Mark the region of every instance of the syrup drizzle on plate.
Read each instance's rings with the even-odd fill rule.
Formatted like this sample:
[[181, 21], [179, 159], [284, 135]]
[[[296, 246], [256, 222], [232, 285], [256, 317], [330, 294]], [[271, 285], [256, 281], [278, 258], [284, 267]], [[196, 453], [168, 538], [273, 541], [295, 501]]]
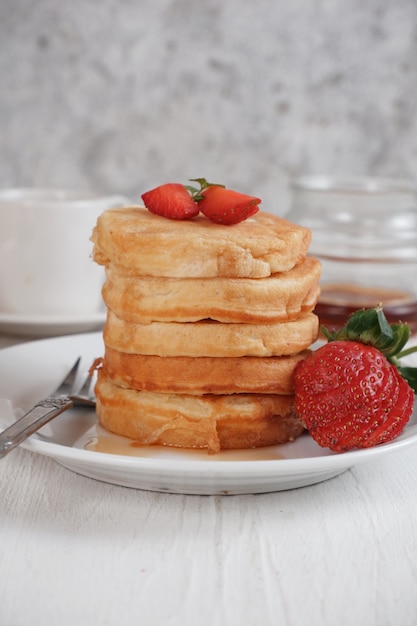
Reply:
[[149, 446], [143, 446], [134, 441], [120, 437], [109, 435], [100, 435], [88, 439], [84, 445], [84, 449], [109, 454], [121, 455], [147, 458], [159, 456], [172, 457], [179, 453], [183, 456], [190, 460], [207, 461], [212, 462], [217, 460], [222, 461], [245, 461], [276, 460], [284, 458], [279, 452], [277, 446], [270, 446], [262, 448], [230, 450], [224, 450], [215, 455], [208, 454], [206, 450], [194, 449], [180, 449], [157, 445]]

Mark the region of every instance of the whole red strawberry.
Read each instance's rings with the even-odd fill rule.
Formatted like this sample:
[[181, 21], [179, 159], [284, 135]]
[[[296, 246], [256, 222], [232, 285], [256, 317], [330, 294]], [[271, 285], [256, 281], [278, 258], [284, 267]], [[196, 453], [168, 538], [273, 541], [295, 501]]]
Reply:
[[417, 349], [402, 350], [410, 337], [408, 324], [388, 324], [381, 306], [374, 309], [357, 311], [348, 319], [347, 326], [334, 333], [322, 329], [329, 342], [318, 349], [297, 365], [294, 376], [296, 410], [315, 441], [321, 446], [337, 452], [373, 446], [390, 441], [401, 434], [413, 411], [414, 393], [417, 389], [417, 369], [401, 366], [398, 359]]
[[155, 214], [172, 219], [180, 220], [193, 218], [199, 213], [199, 209], [198, 205], [192, 197], [187, 189], [184, 185], [175, 183], [166, 183], [142, 194], [142, 199], [147, 209]]

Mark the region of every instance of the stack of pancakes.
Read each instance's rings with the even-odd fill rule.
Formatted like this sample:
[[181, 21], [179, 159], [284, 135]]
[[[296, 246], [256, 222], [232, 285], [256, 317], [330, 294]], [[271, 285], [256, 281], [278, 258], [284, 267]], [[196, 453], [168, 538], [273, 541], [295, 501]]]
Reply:
[[157, 444], [184, 447], [207, 448], [210, 453], [229, 448], [248, 448], [287, 442], [302, 433], [303, 427], [294, 410], [293, 370], [318, 334], [318, 318], [313, 312], [319, 293], [320, 263], [307, 255], [311, 235], [309, 230], [264, 212], [233, 226], [215, 224], [202, 216], [186, 221], [171, 220], [152, 214], [140, 206], [108, 210], [100, 216], [92, 235], [94, 260], [106, 268], [103, 298], [107, 308], [107, 318], [104, 330], [105, 351], [96, 386], [97, 408], [101, 426], [145, 445]]

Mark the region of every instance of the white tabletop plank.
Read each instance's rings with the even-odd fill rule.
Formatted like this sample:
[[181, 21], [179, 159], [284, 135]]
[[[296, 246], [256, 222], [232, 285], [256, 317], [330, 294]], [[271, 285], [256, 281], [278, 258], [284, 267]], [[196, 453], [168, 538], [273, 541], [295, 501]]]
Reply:
[[93, 481], [62, 468], [53, 461], [19, 449], [1, 461], [0, 501], [1, 555], [0, 623], [9, 626], [66, 624], [93, 625], [167, 624], [196, 625], [320, 624], [415, 625], [417, 621], [417, 576], [416, 507], [417, 453], [413, 448], [355, 468], [336, 478], [311, 487], [279, 493], [251, 496], [184, 496], [137, 491]]

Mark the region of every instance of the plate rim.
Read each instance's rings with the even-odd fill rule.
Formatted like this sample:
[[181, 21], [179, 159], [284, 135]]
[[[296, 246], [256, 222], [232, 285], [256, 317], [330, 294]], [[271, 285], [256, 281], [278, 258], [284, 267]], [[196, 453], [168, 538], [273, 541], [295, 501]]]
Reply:
[[[203, 461], [192, 459], [173, 459], [132, 456], [88, 450], [65, 445], [59, 443], [40, 440], [36, 435], [21, 444], [21, 446], [35, 453], [56, 458], [54, 452], [59, 451], [58, 457], [74, 459], [78, 454], [83, 457], [100, 460], [106, 459], [111, 465], [121, 464], [139, 469], [145, 466], [159, 466], [162, 462], [165, 469], [176, 471], [185, 468], [189, 471], [205, 470], [210, 466], [220, 472], [232, 467], [238, 470], [247, 469], [261, 471], [278, 467], [289, 468], [299, 467], [303, 471], [313, 469], [313, 465], [328, 464], [329, 468], [317, 467], [317, 470], [332, 470], [341, 467], [350, 467], [360, 463], [369, 461], [375, 457], [417, 445], [417, 423], [407, 428], [414, 428], [415, 432], [411, 435], [404, 433], [391, 442], [370, 448], [358, 449], [346, 452], [298, 458], [257, 459], [253, 460], [217, 460], [211, 463], [207, 460]], [[63, 453], [62, 450], [69, 451]]]

